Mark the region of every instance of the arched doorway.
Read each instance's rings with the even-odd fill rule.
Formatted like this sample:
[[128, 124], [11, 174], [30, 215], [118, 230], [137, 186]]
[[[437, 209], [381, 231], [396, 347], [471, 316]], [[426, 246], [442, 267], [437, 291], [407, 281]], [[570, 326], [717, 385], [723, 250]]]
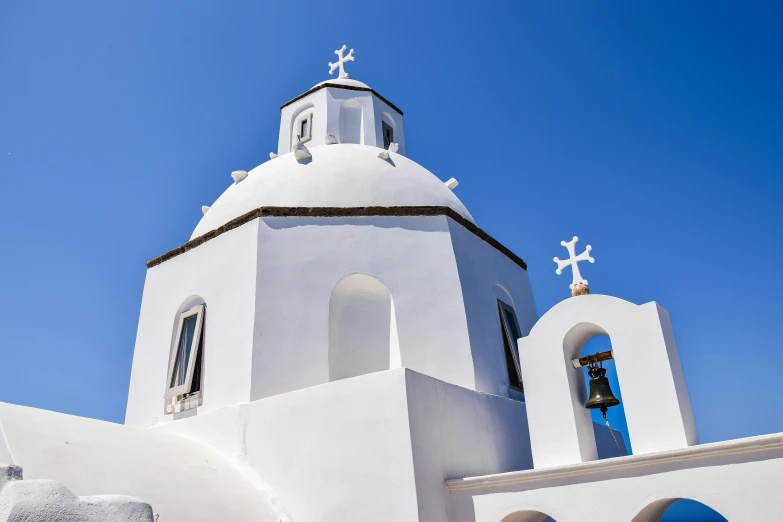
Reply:
[[525, 510], [523, 511], [518, 511], [508, 515], [501, 520], [501, 522], [557, 522], [553, 518], [542, 512], [533, 510]]
[[333, 381], [397, 367], [401, 365], [393, 301], [388, 288], [375, 278], [361, 274], [353, 274], [342, 279], [335, 287], [332, 292], [329, 305], [329, 380]]
[[654, 502], [648, 505], [633, 518], [632, 522], [727, 522], [726, 518], [716, 511], [708, 506], [695, 500], [678, 498], [666, 498]]

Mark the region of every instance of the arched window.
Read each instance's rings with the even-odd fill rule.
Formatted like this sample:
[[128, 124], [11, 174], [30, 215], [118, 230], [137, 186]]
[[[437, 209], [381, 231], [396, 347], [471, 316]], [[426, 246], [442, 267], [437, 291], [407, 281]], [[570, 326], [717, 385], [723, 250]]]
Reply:
[[174, 413], [198, 406], [201, 396], [205, 309], [203, 300], [196, 298], [196, 305], [191, 298], [184, 310], [178, 313], [170, 353], [164, 399], [166, 404], [164, 413]]
[[387, 112], [383, 112], [381, 116], [382, 129], [383, 149], [389, 149], [391, 143], [394, 143], [394, 132], [396, 125], [393, 117]]
[[523, 392], [523, 386], [521, 368], [519, 359], [517, 342], [520, 337], [520, 332], [517, 319], [513, 308], [498, 298], [497, 303], [499, 320], [509, 385], [511, 389]]
[[363, 274], [353, 274], [342, 279], [332, 291], [329, 306], [329, 380], [333, 381], [401, 366], [394, 307], [390, 292], [381, 282], [374, 278]]

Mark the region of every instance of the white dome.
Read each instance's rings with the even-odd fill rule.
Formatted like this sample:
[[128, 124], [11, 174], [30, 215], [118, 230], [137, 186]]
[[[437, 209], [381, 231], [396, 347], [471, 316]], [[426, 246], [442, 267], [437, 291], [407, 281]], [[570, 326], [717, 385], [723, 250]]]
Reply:
[[292, 153], [285, 154], [262, 164], [251, 171], [245, 179], [230, 186], [207, 211], [192, 234], [192, 240], [244, 214], [261, 207], [298, 207], [441, 206], [448, 207], [473, 223], [473, 218], [461, 202], [444, 183], [423, 167], [402, 155], [391, 153], [391, 162], [380, 159], [377, 155], [383, 150], [376, 147], [356, 144], [337, 144], [311, 147], [312, 161], [299, 164]]
[[342, 85], [362, 88], [371, 89], [368, 85], [360, 81], [354, 79], [346, 78], [336, 78], [323, 81], [313, 87], [316, 88], [322, 85], [327, 84]]

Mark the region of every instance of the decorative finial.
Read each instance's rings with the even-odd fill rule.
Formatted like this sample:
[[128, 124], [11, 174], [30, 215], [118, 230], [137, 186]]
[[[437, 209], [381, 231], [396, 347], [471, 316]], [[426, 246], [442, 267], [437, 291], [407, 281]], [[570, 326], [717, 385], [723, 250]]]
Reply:
[[353, 54], [355, 50], [351, 48], [347, 56], [343, 57], [343, 52], [346, 50], [347, 46], [343, 45], [341, 49], [333, 51], [338, 57], [338, 61], [335, 63], [329, 63], [330, 70], [329, 71], [329, 75], [333, 74], [334, 70], [339, 67], [339, 74], [338, 78], [347, 78], [350, 76], [345, 71], [344, 67], [344, 63], [348, 61], [355, 61]]
[[587, 245], [585, 251], [579, 255], [575, 257], [575, 245], [578, 241], [578, 237], [574, 236], [570, 242], [561, 241], [561, 245], [567, 248], [569, 255], [569, 259], [564, 261], [560, 260], [557, 256], [553, 260], [558, 266], [555, 273], [558, 275], [562, 274], [562, 270], [570, 265], [572, 269], [573, 281], [569, 287], [572, 292], [572, 296], [583, 295], [589, 294], [588, 281], [583, 279], [579, 270], [578, 262], [587, 260], [591, 263], [595, 263], [595, 259], [589, 255], [593, 247]]
[[457, 179], [452, 177], [444, 183], [446, 187], [453, 191], [458, 185], [459, 184]]
[[294, 156], [297, 162], [302, 163], [307, 162], [312, 159], [312, 155], [305, 145], [301, 143], [296, 143], [293, 148]]
[[248, 176], [247, 172], [243, 170], [232, 171], [231, 176], [235, 183], [236, 184], [240, 183], [243, 180]]

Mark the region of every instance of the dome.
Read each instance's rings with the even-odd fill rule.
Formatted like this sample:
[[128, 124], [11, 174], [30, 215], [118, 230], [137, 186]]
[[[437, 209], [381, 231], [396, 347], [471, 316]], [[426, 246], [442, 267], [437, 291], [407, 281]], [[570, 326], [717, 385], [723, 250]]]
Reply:
[[378, 158], [381, 148], [356, 144], [318, 145], [310, 149], [313, 158], [305, 163], [298, 163], [293, 153], [284, 154], [253, 169], [244, 180], [230, 186], [207, 211], [193, 232], [191, 239], [198, 237], [244, 214], [261, 207], [299, 207], [442, 206], [450, 208], [471, 222], [473, 218], [464, 206], [448, 187], [428, 170], [402, 155], [391, 153], [391, 161]]
[[333, 79], [329, 79], [319, 83], [312, 88], [311, 90], [319, 87], [325, 84], [338, 85], [368, 89], [371, 89], [368, 85], [360, 81], [348, 78], [335, 78]]

